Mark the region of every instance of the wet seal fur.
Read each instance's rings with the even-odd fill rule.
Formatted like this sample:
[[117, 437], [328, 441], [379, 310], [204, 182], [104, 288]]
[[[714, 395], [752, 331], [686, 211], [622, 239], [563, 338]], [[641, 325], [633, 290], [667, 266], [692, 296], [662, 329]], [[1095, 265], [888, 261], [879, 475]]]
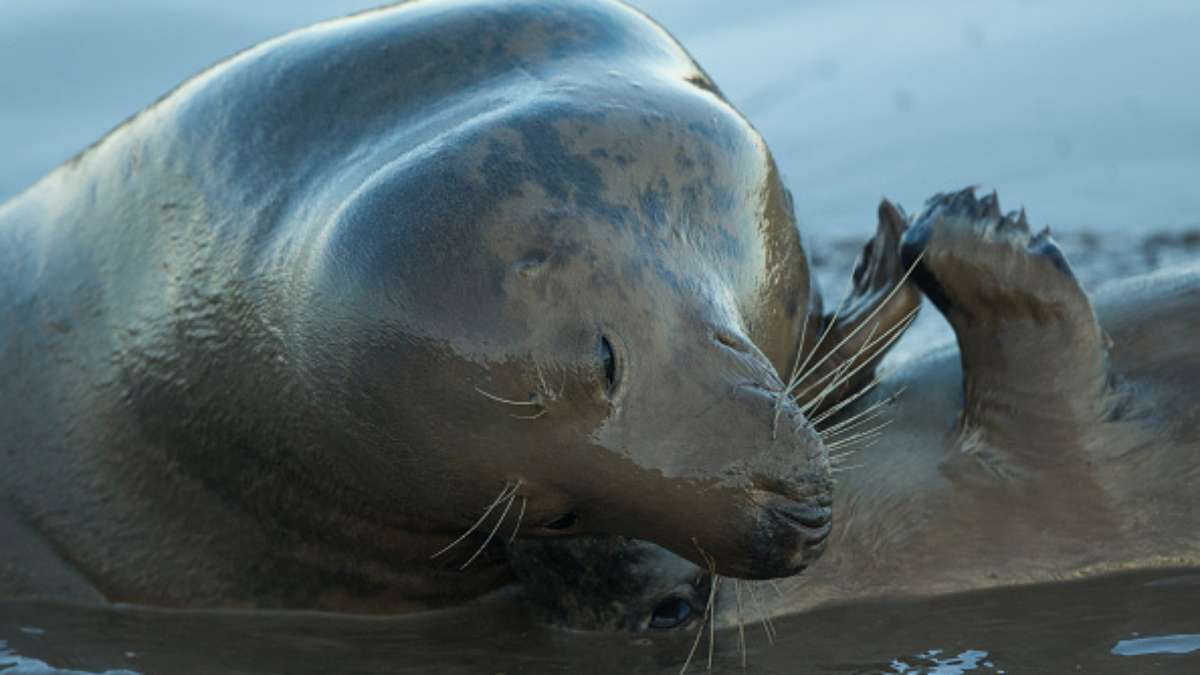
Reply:
[[[971, 189], [935, 196], [907, 230], [897, 255], [914, 268], [912, 279], [949, 320], [957, 344], [936, 346], [885, 375], [877, 388], [838, 414], [847, 420], [903, 391], [887, 414], [891, 421], [879, 442], [853, 456], [854, 469], [837, 474], [834, 528], [827, 553], [818, 564], [786, 585], [782, 600], [761, 589], [773, 613], [795, 612], [828, 603], [870, 598], [930, 595], [1008, 585], [1067, 580], [1138, 568], [1200, 567], [1200, 409], [1194, 404], [1200, 364], [1200, 267], [1192, 266], [1111, 282], [1090, 298], [1078, 285], [1065, 256], [1047, 230], [1031, 233], [1024, 211], [1002, 214], [995, 193], [979, 199]], [[642, 586], [649, 591], [640, 598], [623, 597], [609, 615], [580, 610], [598, 605], [579, 594], [606, 584], [594, 575], [589, 587], [562, 586], [564, 595], [555, 601], [536, 591], [526, 595], [544, 621], [580, 629], [605, 629], [619, 616], [625, 629], [696, 628], [708, 601], [681, 583], [708, 589], [711, 575], [661, 549], [638, 543], [638, 570], [660, 570], [655, 581], [623, 579], [615, 588]], [[539, 545], [519, 543], [532, 553], [512, 557], [527, 586], [538, 587], [547, 576], [575, 577], [604, 571], [604, 565], [582, 553], [546, 555]], [[718, 622], [754, 624], [758, 616], [744, 604], [739, 618], [731, 583], [716, 596]], [[546, 542], [545, 547], [573, 546], [568, 542]]]
[[820, 555], [830, 528], [830, 469], [825, 449], [795, 405], [777, 406], [780, 378], [821, 309], [787, 193], [763, 140], [676, 42], [639, 12], [611, 2], [425, 0], [382, 9], [304, 29], [256, 46], [194, 77], [0, 209], [0, 420], [0, 537], [11, 552], [0, 579], [3, 596], [122, 601], [181, 607], [294, 607], [393, 612], [454, 603], [499, 588], [511, 578], [500, 542], [512, 538], [599, 534], [638, 537], [699, 561], [713, 555], [722, 574], [771, 578], [798, 573]]

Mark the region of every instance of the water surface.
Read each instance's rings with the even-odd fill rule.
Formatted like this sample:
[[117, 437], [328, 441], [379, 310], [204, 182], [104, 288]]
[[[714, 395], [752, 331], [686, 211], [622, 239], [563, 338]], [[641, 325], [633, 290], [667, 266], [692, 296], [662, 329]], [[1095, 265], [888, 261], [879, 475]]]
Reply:
[[[0, 673], [8, 660], [85, 672], [128, 671], [143, 673], [407, 673], [678, 673], [691, 646], [692, 635], [598, 635], [566, 632], [533, 625], [510, 600], [498, 599], [485, 604], [403, 618], [370, 618], [298, 613], [259, 613], [171, 612], [141, 609], [84, 609], [44, 604], [0, 604]], [[760, 673], [832, 674], [871, 673], [1200, 673], [1200, 570], [1171, 570], [1067, 583], [978, 592], [919, 601], [889, 601], [833, 607], [774, 621], [777, 635], [773, 646], [756, 620], [746, 625], [748, 672]], [[713, 672], [742, 673], [736, 629], [718, 632], [713, 661]], [[707, 665], [707, 642], [703, 640], [690, 672], [702, 673]]]

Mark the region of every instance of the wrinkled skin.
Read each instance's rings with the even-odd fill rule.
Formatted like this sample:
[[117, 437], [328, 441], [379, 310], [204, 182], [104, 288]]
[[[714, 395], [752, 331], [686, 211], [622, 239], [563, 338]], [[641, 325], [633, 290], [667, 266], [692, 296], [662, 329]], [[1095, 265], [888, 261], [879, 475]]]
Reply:
[[[192, 79], [0, 209], [0, 446], [4, 455], [0, 527], [18, 553], [0, 581], [4, 595], [123, 601], [173, 606], [307, 607], [397, 612], [453, 602], [495, 589], [509, 579], [501, 539], [602, 533], [643, 539], [737, 577], [779, 577], [799, 573], [821, 553], [830, 525], [831, 482], [827, 452], [794, 402], [776, 406], [783, 372], [822, 313], [787, 194], [764, 142], [677, 43], [640, 13], [609, 2], [455, 2], [430, 0], [374, 11], [296, 32], [241, 53]], [[430, 559], [487, 513], [479, 528], [448, 552]]]
[[[901, 253], [905, 268], [916, 263], [913, 280], [951, 323], [957, 344], [936, 346], [885, 375], [877, 389], [855, 401], [829, 423], [846, 420], [903, 391], [884, 418], [892, 420], [880, 441], [849, 459], [856, 468], [837, 475], [836, 520], [827, 555], [794, 582], [770, 610], [780, 614], [853, 599], [929, 595], [1007, 585], [1056, 581], [1139, 568], [1200, 566], [1200, 422], [1193, 399], [1200, 370], [1200, 269], [1196, 265], [1112, 283], [1089, 299], [1077, 283], [1064, 255], [1048, 232], [1032, 234], [1022, 213], [1002, 214], [994, 194], [979, 200], [967, 190], [934, 197], [904, 235]], [[625, 627], [643, 631], [665, 606], [662, 588], [680, 588], [673, 597], [691, 603], [691, 619], [660, 628], [693, 628], [707, 601], [677, 586], [682, 579], [702, 589], [712, 582], [702, 566], [689, 566], [666, 550], [638, 544], [638, 570], [660, 570], [655, 582], [620, 573], [621, 588], [646, 587], [643, 598], [621, 597], [618, 615], [643, 617], [641, 624], [625, 619]], [[569, 592], [556, 603], [537, 593], [526, 594], [532, 603], [550, 602], [537, 613], [552, 624], [602, 630], [611, 617], [577, 610], [597, 604], [582, 594], [605, 583], [594, 577], [589, 586]], [[512, 558], [525, 584], [536, 587], [544, 576], [603, 571], [595, 560], [557, 556], [558, 566], [529, 567]], [[718, 622], [737, 622], [732, 584], [725, 584], [716, 597]]]

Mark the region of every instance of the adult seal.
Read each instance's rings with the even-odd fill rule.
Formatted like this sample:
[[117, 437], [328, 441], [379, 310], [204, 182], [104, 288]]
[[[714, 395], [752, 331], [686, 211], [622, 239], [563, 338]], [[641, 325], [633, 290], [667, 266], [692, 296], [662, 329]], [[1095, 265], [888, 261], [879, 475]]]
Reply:
[[780, 399], [780, 377], [822, 314], [787, 194], [763, 140], [674, 40], [642, 14], [612, 2], [458, 2], [427, 0], [364, 13], [269, 40], [201, 73], [0, 208], [0, 529], [7, 551], [0, 592], [7, 596], [119, 601], [181, 607], [301, 607], [397, 612], [451, 603], [496, 589], [511, 578], [500, 543], [506, 539], [600, 533], [648, 540], [728, 575], [761, 578], [799, 573], [820, 555], [830, 528], [830, 468], [826, 449], [797, 405]]
[[[1200, 418], [1194, 400], [1200, 365], [1200, 269], [1193, 265], [1107, 283], [1091, 298], [1080, 287], [1062, 251], [1047, 230], [1032, 233], [1023, 211], [1004, 214], [994, 193], [980, 199], [969, 189], [935, 196], [906, 229], [895, 256], [950, 323], [956, 342], [932, 347], [880, 377], [876, 387], [847, 393], [845, 406], [816, 426], [831, 448], [855, 438], [834, 455], [847, 457], [836, 477], [835, 522], [826, 556], [777, 594], [772, 587], [757, 590], [765, 612], [788, 613], [836, 602], [898, 596], [916, 597], [1001, 586], [1060, 581], [1136, 569], [1200, 567]], [[758, 622], [753, 585], [725, 583], [712, 595], [713, 573], [649, 543], [609, 542], [516, 542], [511, 558], [533, 608], [548, 623], [593, 630], [691, 628], [714, 615], [719, 623]], [[605, 607], [597, 600], [610, 588], [618, 601]], [[635, 561], [614, 570], [613, 559]], [[882, 213], [900, 213], [885, 203]]]

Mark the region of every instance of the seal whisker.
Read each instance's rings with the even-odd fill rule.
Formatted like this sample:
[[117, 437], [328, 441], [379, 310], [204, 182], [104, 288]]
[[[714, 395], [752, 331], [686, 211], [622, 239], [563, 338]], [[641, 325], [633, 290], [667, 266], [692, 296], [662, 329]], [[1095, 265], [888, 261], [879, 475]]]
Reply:
[[781, 390], [776, 401], [772, 426], [773, 439], [775, 437], [779, 418], [783, 404], [790, 392], [789, 388], [797, 376], [800, 370], [800, 362], [804, 352], [807, 333], [807, 328], [811, 310], [811, 305], [806, 303], [804, 316], [801, 324], [800, 339], [795, 356], [792, 367], [788, 374], [787, 384]]
[[830, 450], [844, 447], [857, 441], [880, 432], [885, 428], [894, 422], [894, 418], [886, 420], [880, 424], [865, 431], [861, 431], [827, 445]]
[[[833, 434], [846, 427], [852, 428], [862, 422], [873, 418], [886, 412], [889, 407], [897, 401], [907, 387], [901, 387], [891, 395], [874, 403], [867, 408], [844, 420], [838, 422], [824, 429], [818, 430], [822, 437]], [[831, 409], [813, 421], [814, 427], [828, 417], [831, 412], [837, 412], [837, 409]], [[880, 381], [877, 377], [868, 388], [847, 400], [851, 403]], [[843, 407], [845, 402], [838, 406]]]
[[741, 665], [744, 671], [747, 666], [747, 650], [746, 646], [744, 621], [742, 611], [740, 582], [737, 578], [733, 578], [735, 595], [735, 607], [738, 630], [739, 649], [741, 660]]
[[523, 401], [517, 401], [498, 396], [481, 389], [477, 386], [474, 386], [475, 390], [480, 394], [489, 399], [497, 402], [515, 406], [542, 406], [541, 402], [537, 400]]
[[[703, 615], [692, 646], [686, 659], [680, 671], [680, 675], [686, 673], [695, 655], [704, 632], [705, 623], [709, 621], [711, 615], [712, 601], [712, 588], [716, 586], [714, 581], [714, 586], [710, 586], [710, 596]], [[711, 650], [711, 641], [710, 643], [710, 652]], [[711, 665], [711, 655], [710, 657], [710, 663]]]
[[795, 396], [799, 399], [814, 388], [833, 378], [833, 382], [825, 386], [835, 389], [847, 381], [874, 360], [875, 356], [884, 352], [897, 340], [904, 334], [907, 328], [915, 318], [920, 306], [907, 313], [901, 320], [878, 336], [874, 338], [874, 332], [878, 327], [878, 322], [872, 329], [867, 341], [854, 355], [847, 359], [847, 363], [851, 363], [864, 353], [882, 342], [884, 343], [873, 351], [870, 357], [864, 360], [850, 372], [836, 377], [836, 369], [818, 379]]
[[915, 320], [919, 310], [919, 306], [905, 315], [898, 323], [890, 328], [874, 340], [867, 348], [873, 347], [880, 342], [885, 342], [875, 350], [871, 356], [863, 362], [841, 382], [836, 382], [834, 386], [840, 386], [844, 381], [858, 372], [863, 367], [871, 363], [876, 356], [889, 350], [892, 345], [904, 335], [907, 329]]
[[707, 665], [707, 670], [712, 671], [715, 642], [716, 603], [717, 593], [721, 582], [722, 577], [712, 572], [711, 577], [710, 593], [708, 601], [709, 608], [707, 611], [709, 618], [709, 645]]
[[760, 617], [761, 622], [770, 644], [774, 646], [774, 638], [775, 630], [772, 622], [770, 618], [764, 610], [762, 604], [760, 603], [753, 583], [748, 583], [747, 587], [750, 593], [752, 601], [755, 605]]
[[[924, 256], [923, 250], [913, 261], [898, 281], [886, 295], [857, 326], [845, 336], [819, 360], [815, 363], [801, 376], [797, 385], [818, 369], [821, 365], [835, 354], [839, 348], [851, 339], [881, 311], [902, 288]], [[915, 308], [912, 313], [916, 312]]]
[[506, 483], [500, 494], [487, 508], [483, 514], [469, 529], [456, 539], [437, 552], [430, 556], [430, 560], [436, 558], [442, 555], [463, 541], [477, 529], [494, 509], [500, 503], [509, 496], [510, 489], [514, 494], [521, 484], [521, 480], [517, 480], [515, 485], [510, 488], [510, 484]]
[[861, 468], [865, 466], [865, 464], [858, 464], [845, 467], [836, 467], [831, 469], [831, 473], [834, 474], [842, 473]]
[[[819, 349], [836, 324], [838, 317], [852, 296], [853, 287], [852, 285], [839, 302], [834, 313], [801, 365], [795, 370], [804, 371], [813, 357], [817, 354]], [[789, 397], [802, 380], [801, 376], [797, 375], [791, 378], [777, 400], [775, 414], [773, 420], [773, 426], [777, 428], [778, 419], [784, 400]], [[807, 325], [802, 328], [806, 333]]]
[[522, 504], [517, 519], [516, 523], [508, 540], [510, 544], [514, 541], [518, 533], [526, 509], [527, 503], [527, 497], [521, 496]]
[[544, 415], [548, 414], [548, 410], [544, 408], [535, 414], [531, 415], [511, 415], [514, 419], [527, 420], [533, 420], [538, 419]]
[[460, 571], [468, 566], [484, 551], [495, 535], [503, 523], [516, 498], [516, 491], [520, 486], [519, 479], [516, 486], [507, 498], [507, 501], [503, 510], [496, 523], [483, 542], [469, 559], [459, 567]]
[[833, 416], [872, 390], [881, 381], [881, 377], [876, 377], [871, 381], [852, 395], [848, 397], [826, 410], [818, 416], [812, 419], [810, 423], [814, 428], [818, 427], [824, 421]]
[[874, 423], [881, 419], [887, 419], [890, 408], [886, 406], [867, 411], [855, 416], [856, 419], [848, 421], [844, 424], [840, 423], [837, 427], [822, 431], [818, 433], [823, 442], [829, 443], [833, 441], [837, 436], [855, 431], [860, 430], [866, 425]]
[[[801, 411], [806, 414], [813, 410], [818, 409], [823, 402], [836, 388], [832, 386], [826, 386], [819, 394], [818, 396], [801, 406]], [[837, 375], [840, 379], [840, 374], [852, 367], [853, 363], [853, 359], [849, 359], [835, 368], [832, 374]]]

